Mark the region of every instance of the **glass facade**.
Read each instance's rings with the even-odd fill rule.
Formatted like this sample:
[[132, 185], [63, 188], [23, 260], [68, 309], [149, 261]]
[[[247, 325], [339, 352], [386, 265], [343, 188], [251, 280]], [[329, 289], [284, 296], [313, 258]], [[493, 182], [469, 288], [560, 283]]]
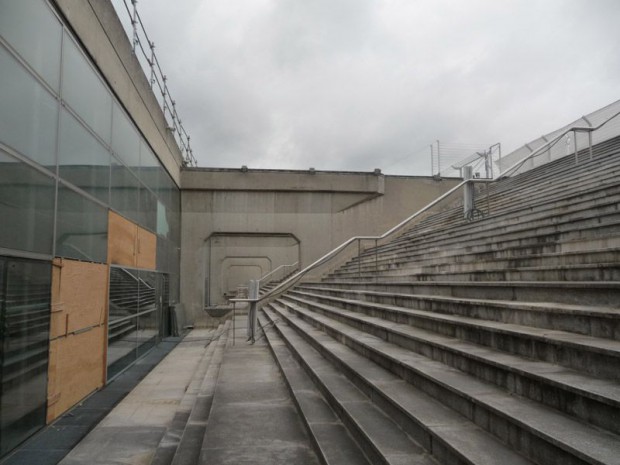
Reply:
[[49, 330], [51, 267], [49, 263], [26, 260], [0, 258], [0, 452], [1, 456], [45, 424], [47, 396], [47, 377], [49, 342]]
[[0, 328], [1, 361], [0, 380], [0, 456], [45, 424], [50, 311], [51, 263], [53, 256], [106, 264], [108, 253], [108, 211], [113, 210], [157, 235], [157, 270], [146, 271], [111, 267], [110, 284], [108, 374], [114, 376], [158, 342], [165, 327], [163, 315], [169, 302], [178, 302], [180, 202], [179, 189], [83, 50], [47, 0], [0, 0]]
[[119, 267], [112, 267], [110, 271], [108, 351], [107, 358], [108, 363], [107, 378], [111, 379], [131, 364], [138, 358], [154, 346], [159, 340], [162, 334], [166, 334], [162, 315], [167, 314], [163, 310], [168, 304], [168, 290], [167, 286], [168, 276], [163, 273]]

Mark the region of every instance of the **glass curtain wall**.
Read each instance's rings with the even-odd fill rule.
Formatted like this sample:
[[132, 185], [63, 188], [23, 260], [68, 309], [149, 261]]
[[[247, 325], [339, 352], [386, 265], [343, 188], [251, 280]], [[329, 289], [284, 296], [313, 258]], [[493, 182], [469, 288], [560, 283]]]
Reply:
[[0, 258], [0, 451], [0, 456], [3, 455], [45, 424], [47, 396], [47, 376], [49, 341], [49, 317], [51, 302], [50, 292], [51, 280], [51, 267], [49, 263], [25, 260]]
[[79, 44], [48, 0], [0, 0], [0, 322], [1, 326], [0, 415], [0, 456], [43, 425], [45, 418], [45, 395], [50, 313], [49, 297], [51, 260], [55, 256], [100, 263], [107, 262], [108, 210], [114, 210], [157, 235], [157, 273], [129, 270], [137, 282], [123, 277], [130, 299], [110, 305], [110, 335], [112, 346], [124, 344], [131, 349], [119, 358], [134, 359], [156, 343], [163, 305], [157, 300], [158, 276], [166, 272], [170, 277], [170, 300], [178, 301], [180, 197], [178, 188]]
[[167, 289], [167, 275], [155, 272], [118, 267], [112, 267], [110, 271], [108, 353], [107, 357], [108, 363], [107, 378], [111, 379], [149, 350], [161, 339], [162, 318], [163, 310], [168, 304]]

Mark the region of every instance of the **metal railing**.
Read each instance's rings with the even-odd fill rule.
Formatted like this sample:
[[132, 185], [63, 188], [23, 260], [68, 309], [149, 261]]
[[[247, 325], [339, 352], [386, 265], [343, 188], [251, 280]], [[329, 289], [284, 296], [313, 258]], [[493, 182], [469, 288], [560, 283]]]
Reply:
[[[280, 277], [280, 280], [284, 278], [293, 271], [298, 268], [299, 262], [297, 261], [292, 264], [284, 264], [279, 266], [270, 272], [261, 277], [258, 281], [259, 291], [261, 287], [262, 287], [277, 279], [281, 271], [284, 271]], [[284, 270], [290, 270], [288, 269], [294, 269], [291, 271], [287, 272]]]
[[137, 9], [138, 0], [130, 0], [132, 6], [130, 7], [127, 0], [122, 0], [123, 4], [131, 22], [132, 32], [131, 42], [133, 51], [141, 65], [145, 74], [148, 75], [150, 86], [154, 90], [155, 84], [159, 90], [161, 97], [160, 105], [169, 130], [172, 131], [181, 151], [185, 166], [197, 166], [197, 162], [190, 144], [190, 138], [178, 115], [175, 102], [172, 98], [167, 85], [167, 77], [163, 72], [155, 52], [155, 43], [149, 37]]
[[[620, 134], [620, 119], [614, 119], [620, 111], [620, 99], [600, 109], [590, 113], [563, 127], [542, 136], [525, 144], [521, 147], [507, 154], [504, 154], [498, 164], [501, 171], [506, 171], [511, 166], [523, 161], [524, 163], [519, 167], [522, 172], [553, 160], [579, 151], [589, 146], [595, 145]], [[573, 128], [582, 128], [588, 132], [587, 146], [583, 138], [579, 140], [576, 132], [569, 136]], [[565, 144], [559, 143], [563, 136]], [[531, 156], [533, 152], [538, 152], [535, 156]], [[532, 161], [526, 164], [527, 159]]]
[[[464, 180], [446, 192], [381, 235], [375, 236], [354, 236], [341, 244], [309, 265], [282, 282], [272, 289], [261, 296], [255, 295], [245, 299], [231, 299], [232, 302], [245, 302], [250, 303], [249, 319], [254, 321], [247, 328], [256, 328], [256, 316], [258, 305], [275, 298], [292, 287], [311, 271], [333, 259], [352, 244], [357, 243], [357, 257], [361, 256], [361, 241], [374, 241], [374, 258], [376, 271], [378, 268], [378, 242], [387, 238], [399, 231], [416, 219], [420, 217], [470, 183], [484, 183], [488, 185], [507, 177], [529, 160], [543, 153], [569, 133], [584, 132], [591, 134], [599, 130], [620, 115], [620, 110], [607, 118], [597, 126], [584, 127], [580, 126], [572, 126], [561, 131], [558, 135], [505, 169], [492, 179], [485, 179], [473, 178]], [[358, 276], [361, 276], [361, 261], [358, 257]], [[589, 145], [590, 158], [592, 155], [592, 137], [589, 137], [590, 147]], [[254, 341], [253, 329], [251, 336], [248, 340]], [[578, 152], [576, 149], [575, 154], [576, 160]]]

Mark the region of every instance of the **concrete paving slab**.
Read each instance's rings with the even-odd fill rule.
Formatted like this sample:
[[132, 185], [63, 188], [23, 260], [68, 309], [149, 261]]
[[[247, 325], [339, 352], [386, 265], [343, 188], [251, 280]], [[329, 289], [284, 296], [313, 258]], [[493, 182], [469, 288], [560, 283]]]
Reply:
[[246, 344], [246, 318], [242, 315], [237, 315], [235, 323], [235, 345], [229, 345], [224, 355], [200, 458], [199, 464], [219, 465], [230, 464], [297, 464], [312, 465], [320, 463], [311, 446], [310, 440], [293, 403], [284, 381], [264, 339], [258, 339], [255, 345]]
[[[204, 329], [192, 331], [188, 336], [188, 342], [182, 342], [158, 365], [141, 381], [139, 385], [116, 406], [63, 460], [61, 465], [75, 465], [87, 463], [93, 465], [123, 464], [130, 465], [143, 465], [149, 463], [161, 438], [174, 419], [177, 408], [191, 380], [200, 359], [205, 350], [205, 346], [211, 331]], [[91, 408], [111, 401], [120, 394], [121, 389], [110, 389], [108, 396], [89, 404]]]

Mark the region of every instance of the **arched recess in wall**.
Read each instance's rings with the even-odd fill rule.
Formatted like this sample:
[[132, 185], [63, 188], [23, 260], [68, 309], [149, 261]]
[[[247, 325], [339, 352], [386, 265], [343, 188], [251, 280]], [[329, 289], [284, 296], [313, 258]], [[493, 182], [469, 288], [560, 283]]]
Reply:
[[246, 285], [250, 279], [258, 279], [282, 265], [289, 265], [300, 261], [300, 241], [295, 235], [288, 233], [247, 233], [219, 232], [213, 234], [206, 239], [204, 305], [218, 305], [226, 303], [227, 298], [235, 294], [237, 287]]

